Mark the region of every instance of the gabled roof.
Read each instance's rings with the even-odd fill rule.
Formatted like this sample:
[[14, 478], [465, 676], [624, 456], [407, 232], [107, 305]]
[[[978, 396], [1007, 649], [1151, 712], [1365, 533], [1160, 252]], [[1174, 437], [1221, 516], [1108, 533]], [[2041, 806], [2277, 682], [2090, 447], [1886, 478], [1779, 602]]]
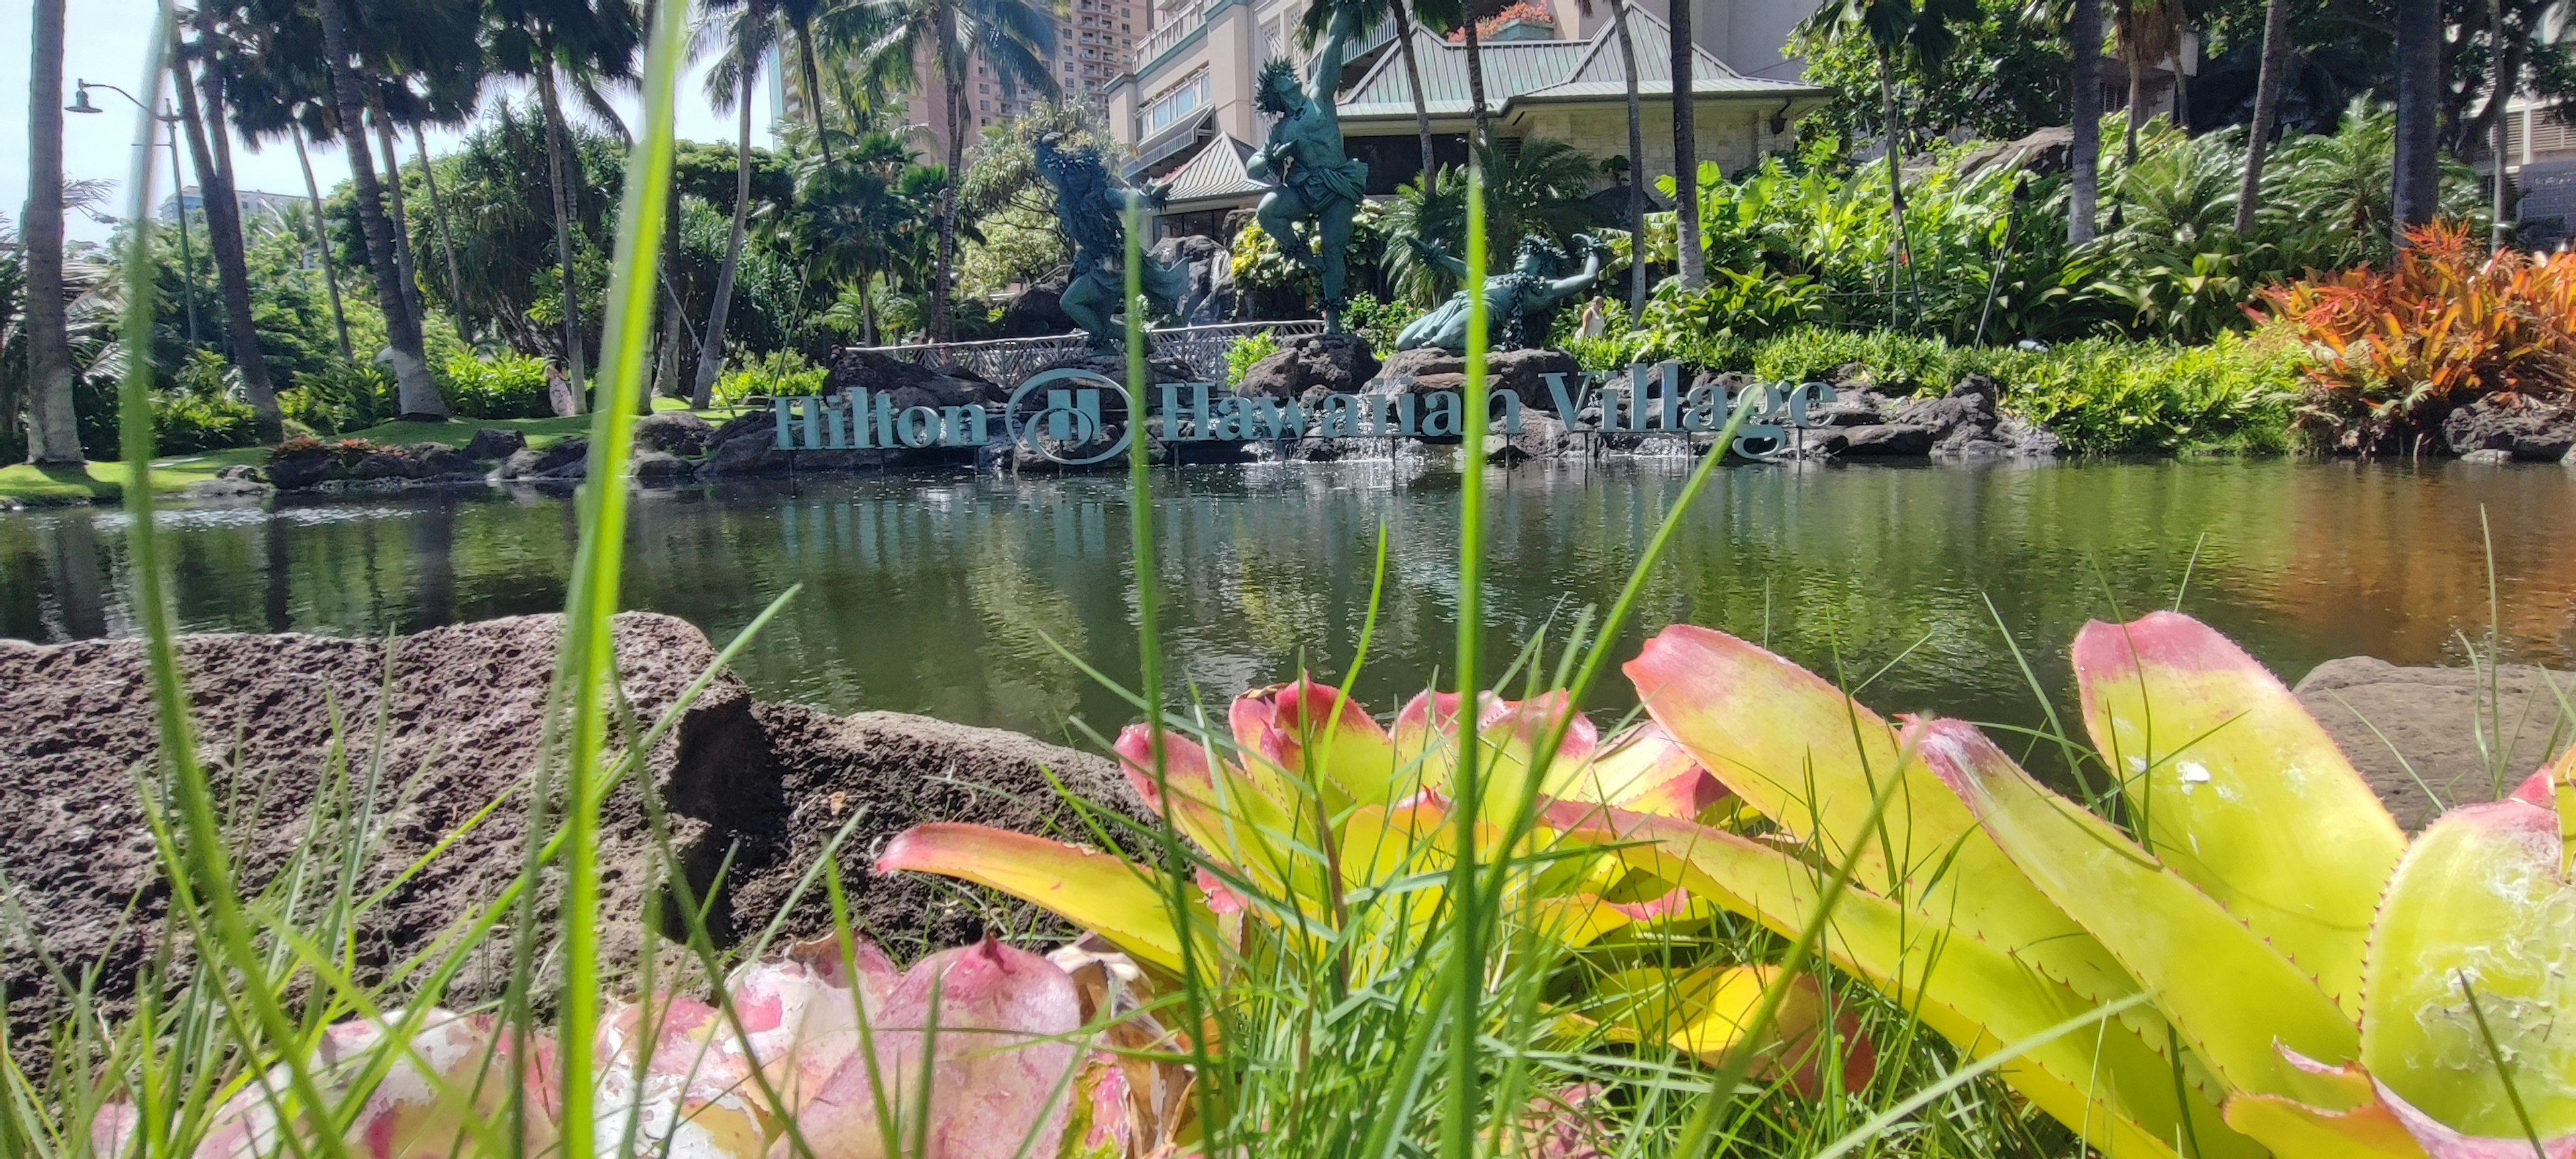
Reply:
[[[1481, 46], [1488, 105], [1499, 116], [1515, 104], [1625, 98], [1626, 78], [1615, 26], [1606, 22], [1588, 40], [1491, 42]], [[1433, 117], [1452, 117], [1472, 114], [1464, 44], [1447, 41], [1416, 29], [1415, 42], [1428, 110]], [[1413, 117], [1412, 93], [1399, 53], [1388, 52], [1340, 99], [1339, 114], [1346, 118]], [[1747, 96], [1822, 97], [1825, 90], [1803, 83], [1746, 77], [1701, 46], [1693, 45], [1693, 90], [1704, 97]], [[1657, 15], [1630, 5], [1627, 10], [1641, 97], [1671, 99], [1670, 27]]]
[[1219, 131], [1216, 137], [1171, 175], [1167, 184], [1167, 202], [1173, 206], [1214, 199], [1234, 200], [1267, 191], [1271, 186], [1250, 176], [1245, 163], [1253, 151], [1251, 147]]

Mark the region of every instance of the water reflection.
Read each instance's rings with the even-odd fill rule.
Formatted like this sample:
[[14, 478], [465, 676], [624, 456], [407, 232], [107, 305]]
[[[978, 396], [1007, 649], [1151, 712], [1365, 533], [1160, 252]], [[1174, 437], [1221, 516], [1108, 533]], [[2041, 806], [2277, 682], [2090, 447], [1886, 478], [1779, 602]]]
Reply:
[[[2007, 631], [2063, 705], [2065, 645], [2084, 620], [2183, 602], [2290, 677], [2329, 657], [2365, 652], [2409, 664], [2457, 660], [2457, 633], [2486, 631], [2487, 511], [2508, 655], [2564, 665], [2576, 649], [2576, 474], [2556, 469], [2270, 463], [2069, 464], [2050, 468], [1748, 468], [1724, 473], [1647, 589], [1639, 634], [1679, 619], [1725, 627], [1867, 687], [1870, 703], [2035, 727], [2043, 718], [2006, 641]], [[684, 616], [723, 639], [793, 584], [804, 590], [745, 656], [741, 674], [765, 694], [847, 709], [896, 709], [1062, 737], [1076, 717], [1106, 731], [1131, 717], [1126, 705], [1057, 654], [1060, 648], [1120, 678], [1135, 671], [1127, 500], [1120, 479], [870, 478], [650, 492], [634, 507], [626, 605]], [[1436, 676], [1450, 651], [1455, 592], [1455, 475], [1366, 464], [1168, 471], [1155, 480], [1173, 673], [1210, 702], [1307, 665], [1332, 675], [1355, 651], [1381, 525], [1390, 539], [1385, 603], [1361, 695], [1384, 708]], [[174, 601], [186, 629], [374, 634], [558, 608], [572, 552], [574, 509], [560, 494], [432, 494], [352, 504], [168, 512]], [[1684, 476], [1681, 462], [1497, 470], [1486, 625], [1500, 654], [1612, 597]], [[47, 641], [127, 633], [125, 520], [85, 510], [0, 517], [0, 635]], [[1612, 681], [1599, 703], [1624, 708], [1625, 682]]]

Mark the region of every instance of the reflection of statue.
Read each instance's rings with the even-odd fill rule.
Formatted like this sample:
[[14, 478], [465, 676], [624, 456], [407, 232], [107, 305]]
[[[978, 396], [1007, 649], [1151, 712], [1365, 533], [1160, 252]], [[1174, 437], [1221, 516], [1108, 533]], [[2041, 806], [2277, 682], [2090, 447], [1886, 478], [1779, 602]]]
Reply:
[[[1488, 277], [1482, 289], [1487, 304], [1492, 349], [1514, 349], [1541, 345], [1548, 337], [1557, 304], [1594, 286], [1607, 250], [1587, 235], [1574, 238], [1587, 253], [1586, 264], [1577, 275], [1559, 280], [1552, 277], [1566, 256], [1545, 238], [1534, 235], [1522, 239], [1514, 269]], [[1434, 347], [1453, 353], [1465, 352], [1471, 299], [1463, 288], [1441, 306], [1403, 329], [1395, 345], [1398, 350]], [[1465, 263], [1417, 239], [1412, 243], [1423, 258], [1457, 278], [1466, 276]]]
[[[1065, 150], [1061, 133], [1047, 133], [1034, 142], [1034, 156], [1038, 172], [1056, 192], [1056, 213], [1075, 250], [1072, 275], [1060, 299], [1063, 310], [1089, 337], [1093, 349], [1113, 349], [1124, 339], [1113, 324], [1124, 292], [1126, 234], [1123, 219], [1128, 188], [1111, 178], [1096, 149], [1089, 146]], [[1142, 284], [1150, 311], [1172, 314], [1188, 291], [1187, 270], [1163, 266], [1148, 256], [1143, 259]], [[1149, 186], [1142, 191], [1149, 207], [1161, 203], [1162, 190]]]
[[[1321, 302], [1331, 332], [1339, 332], [1339, 315], [1345, 302], [1346, 254], [1355, 211], [1365, 195], [1366, 163], [1348, 156], [1333, 100], [1347, 45], [1357, 30], [1353, 7], [1344, 6], [1338, 14], [1301, 90], [1293, 65], [1282, 59], [1269, 60], [1257, 83], [1256, 106], [1277, 119], [1263, 148], [1246, 163], [1249, 175], [1274, 183], [1257, 208], [1257, 220], [1290, 259], [1317, 271], [1321, 282]], [[1302, 221], [1314, 221], [1317, 237], [1312, 249], [1295, 228]]]

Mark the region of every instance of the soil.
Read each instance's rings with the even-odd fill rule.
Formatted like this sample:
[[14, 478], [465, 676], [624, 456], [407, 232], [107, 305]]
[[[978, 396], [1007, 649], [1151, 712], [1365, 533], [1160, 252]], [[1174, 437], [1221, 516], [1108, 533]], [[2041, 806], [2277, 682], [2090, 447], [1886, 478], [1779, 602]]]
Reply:
[[[381, 642], [298, 635], [183, 637], [179, 653], [198, 738], [244, 894], [273, 889], [304, 852], [331, 863], [353, 816], [373, 840], [361, 851], [358, 896], [388, 892], [358, 920], [357, 968], [369, 982], [388, 980], [513, 884], [527, 855], [528, 810], [561, 618], [536, 615], [449, 627]], [[882, 712], [842, 718], [794, 705], [758, 705], [734, 677], [718, 675], [643, 763], [665, 814], [672, 855], [660, 854], [640, 784], [630, 778], [609, 791], [601, 824], [602, 944], [612, 971], [636, 964], [650, 919], [675, 936], [671, 865], [707, 905], [710, 935], [727, 944], [765, 931], [826, 845], [856, 815], [839, 860], [860, 925], [892, 947], [956, 945], [981, 932], [1057, 933], [1028, 908], [954, 883], [875, 877], [865, 869], [886, 838], [924, 820], [969, 820], [1033, 832], [1080, 833], [1078, 817], [1050, 783], [1132, 814], [1136, 808], [1110, 762], [1010, 734]], [[136, 979], [163, 928], [169, 890], [140, 802], [163, 791], [149, 681], [139, 641], [0, 646], [0, 760], [10, 807], [0, 809], [0, 865], [8, 905], [0, 913], [0, 976], [20, 1063], [68, 1011], [80, 978], [94, 974], [98, 1008], [113, 1014], [130, 1009]], [[630, 612], [616, 621], [623, 699], [633, 736], [661, 717], [715, 658], [703, 634], [679, 618]], [[447, 991], [451, 1005], [496, 999], [507, 982], [508, 946], [482, 945]], [[784, 932], [804, 937], [830, 928], [819, 880], [786, 916]], [[536, 893], [540, 947], [555, 940], [560, 874], [549, 871]]]

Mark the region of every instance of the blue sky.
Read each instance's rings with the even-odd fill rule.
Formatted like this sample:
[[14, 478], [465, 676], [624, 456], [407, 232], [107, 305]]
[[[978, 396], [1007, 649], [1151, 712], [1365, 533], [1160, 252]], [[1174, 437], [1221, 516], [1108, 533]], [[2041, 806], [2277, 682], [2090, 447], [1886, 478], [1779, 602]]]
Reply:
[[[74, 79], [112, 83], [140, 95], [144, 51], [153, 23], [157, 0], [69, 0], [62, 101], [68, 104]], [[0, 0], [0, 212], [15, 220], [25, 200], [32, 0]], [[134, 107], [109, 92], [93, 95], [105, 115], [65, 117], [65, 171], [67, 177], [107, 179], [121, 188], [108, 204], [122, 214], [127, 199], [121, 189], [132, 161]], [[232, 152], [240, 184], [247, 189], [302, 195], [303, 184], [292, 147], [280, 142], [254, 153], [236, 136]], [[683, 138], [724, 141], [735, 135], [731, 118], [717, 114], [700, 96], [703, 62], [692, 68], [679, 93], [679, 132]], [[315, 174], [325, 191], [348, 176], [347, 162], [336, 148], [313, 151]], [[111, 228], [74, 214], [66, 223], [70, 239], [105, 241]], [[435, 154], [453, 147], [457, 134], [431, 133], [429, 146]], [[618, 101], [632, 124], [641, 118], [631, 93]], [[156, 177], [156, 188], [165, 196], [170, 186], [166, 174]], [[185, 165], [186, 142], [179, 143]]]

